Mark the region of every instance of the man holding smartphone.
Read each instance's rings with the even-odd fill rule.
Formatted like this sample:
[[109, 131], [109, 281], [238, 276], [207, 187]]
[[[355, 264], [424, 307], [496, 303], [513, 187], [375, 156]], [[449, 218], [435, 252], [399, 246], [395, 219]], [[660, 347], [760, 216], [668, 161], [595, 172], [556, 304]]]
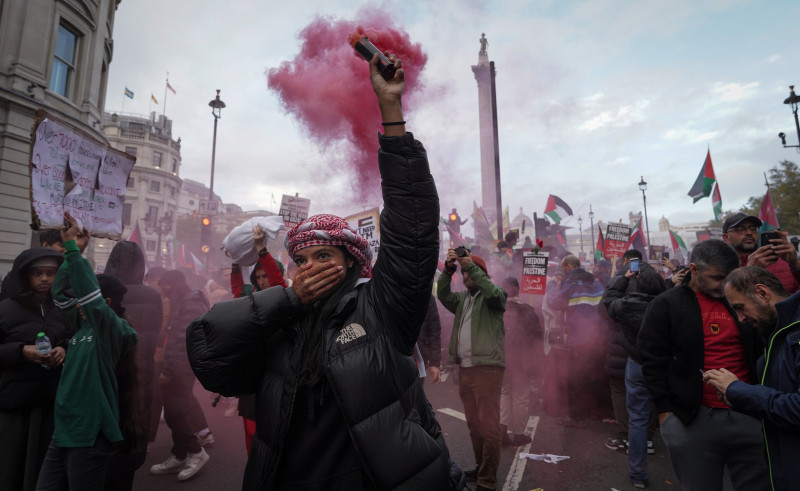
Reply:
[[788, 293], [792, 294], [800, 290], [800, 265], [795, 248], [787, 239], [787, 232], [773, 231], [759, 235], [762, 222], [758, 217], [739, 213], [729, 217], [723, 224], [723, 239], [733, 247], [739, 255], [742, 266], [757, 266], [768, 270], [777, 276]]

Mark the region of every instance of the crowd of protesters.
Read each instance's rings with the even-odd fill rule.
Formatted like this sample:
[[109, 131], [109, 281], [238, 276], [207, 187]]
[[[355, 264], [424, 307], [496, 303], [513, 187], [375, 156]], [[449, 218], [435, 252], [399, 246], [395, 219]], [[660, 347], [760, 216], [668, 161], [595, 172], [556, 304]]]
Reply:
[[[384, 185], [380, 257], [373, 261], [370, 245], [339, 216], [313, 215], [287, 232], [285, 242], [292, 272], [268, 253], [264, 229], [252, 228], [253, 245], [258, 257], [246, 284], [240, 263], [208, 279], [190, 272], [149, 267], [138, 244], [120, 240], [97, 277], [82, 254], [91, 238], [68, 213], [63, 230], [42, 231], [39, 246], [18, 255], [0, 290], [0, 481], [9, 490], [130, 490], [163, 415], [173, 443], [166, 460], [149, 468], [150, 474], [176, 474], [178, 482], [194, 478], [211, 458], [205, 448], [215, 440], [193, 391], [196, 381], [230, 402], [242, 418], [248, 460], [242, 488], [285, 490], [462, 490], [471, 481], [481, 490], [497, 489], [501, 447], [532, 445], [527, 419], [539, 409], [555, 417], [555, 423], [581, 431], [591, 419], [613, 420], [619, 431], [604, 443], [609, 449], [628, 452], [628, 475], [636, 489], [649, 485], [648, 456], [655, 453], [654, 434], [659, 430], [675, 474], [683, 489], [720, 490], [726, 468], [735, 489], [792, 489], [798, 472], [793, 460], [800, 448], [800, 261], [785, 232], [760, 245], [761, 220], [738, 212], [723, 223], [723, 239], [699, 242], [681, 267], [667, 260], [649, 261], [634, 248], [615, 260], [583, 261], [553, 241], [523, 240], [513, 231], [492, 246], [453, 247], [438, 257], [439, 200], [423, 145], [405, 130], [401, 101], [405, 79], [401, 67], [388, 81], [378, 71], [377, 57], [370, 62], [370, 78], [385, 127], [377, 159]], [[423, 389], [424, 377], [437, 385], [449, 372], [457, 384], [475, 461], [462, 470], [451, 458], [445, 437]], [[546, 295], [523, 295], [520, 284], [524, 251], [549, 252]], [[40, 351], [35, 342], [46, 334], [50, 349]]]

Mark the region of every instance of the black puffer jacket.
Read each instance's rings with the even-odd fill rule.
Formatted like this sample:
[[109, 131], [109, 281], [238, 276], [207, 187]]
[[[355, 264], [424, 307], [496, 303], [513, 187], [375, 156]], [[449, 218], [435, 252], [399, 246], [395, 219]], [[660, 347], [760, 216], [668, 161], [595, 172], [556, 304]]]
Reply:
[[0, 304], [0, 410], [6, 410], [47, 405], [53, 406], [57, 386], [61, 371], [61, 367], [49, 370], [37, 364], [26, 361], [22, 356], [23, 345], [33, 345], [39, 332], [45, 332], [53, 347], [60, 346], [66, 349], [68, 340], [71, 334], [62, 317], [60, 310], [55, 307], [50, 297], [41, 301], [29, 292], [25, 275], [25, 268], [35, 260], [45, 257], [55, 257], [60, 264], [64, 257], [56, 251], [48, 248], [33, 248], [22, 252], [15, 260], [5, 283], [7, 297]]
[[[379, 162], [385, 208], [381, 215], [381, 247], [372, 280], [361, 284], [343, 298], [324, 333], [324, 374], [337, 402], [363, 469], [378, 490], [450, 490], [450, 457], [439, 425], [425, 395], [414, 363], [412, 351], [428, 309], [438, 250], [438, 199], [423, 146], [410, 135], [380, 138]], [[302, 306], [291, 288], [274, 287], [244, 298], [216, 304], [212, 310], [192, 325], [188, 334], [190, 360], [197, 376], [207, 389], [229, 395], [257, 392], [257, 429], [245, 474], [243, 490], [270, 490], [280, 461], [297, 392], [300, 357], [299, 320]], [[457, 469], [452, 473], [460, 478], [462, 473]]]
[[641, 365], [642, 360], [636, 345], [638, 334], [641, 327], [643, 317], [649, 303], [655, 296], [642, 293], [626, 293], [629, 285], [629, 279], [623, 275], [615, 277], [610, 283], [604, 300], [607, 311], [612, 320], [621, 325], [621, 331], [618, 340], [632, 359]]
[[431, 295], [427, 314], [421, 328], [418, 343], [426, 367], [435, 366], [440, 366], [442, 357], [441, 348], [441, 324], [436, 301], [433, 295]]

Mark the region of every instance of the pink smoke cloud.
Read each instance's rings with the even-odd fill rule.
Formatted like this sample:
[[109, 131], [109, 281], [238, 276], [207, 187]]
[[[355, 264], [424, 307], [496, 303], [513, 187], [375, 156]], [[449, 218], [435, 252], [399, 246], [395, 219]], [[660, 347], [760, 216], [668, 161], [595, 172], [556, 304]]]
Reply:
[[415, 99], [408, 96], [421, 88], [420, 77], [428, 60], [419, 43], [413, 43], [407, 33], [395, 27], [389, 16], [379, 12], [360, 12], [357, 20], [336, 20], [317, 18], [298, 35], [301, 41], [300, 51], [294, 59], [268, 70], [268, 87], [278, 95], [285, 110], [297, 119], [315, 142], [324, 149], [341, 142], [345, 153], [343, 161], [335, 159], [321, 164], [336, 170], [346, 170], [354, 176], [353, 187], [359, 190], [354, 196], [360, 204], [367, 204], [378, 196], [380, 179], [377, 166], [378, 132], [382, 131], [380, 114], [368, 75], [368, 63], [358, 55], [349, 43], [349, 37], [355, 32], [368, 36], [371, 42], [380, 49], [397, 55], [402, 61], [405, 72], [404, 112], [407, 120], [413, 109]]

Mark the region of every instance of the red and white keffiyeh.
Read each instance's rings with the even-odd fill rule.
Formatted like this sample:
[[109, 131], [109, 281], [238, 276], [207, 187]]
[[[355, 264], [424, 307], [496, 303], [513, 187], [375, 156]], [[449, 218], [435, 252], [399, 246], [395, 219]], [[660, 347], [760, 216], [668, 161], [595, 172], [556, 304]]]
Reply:
[[285, 241], [285, 246], [291, 259], [297, 251], [308, 247], [326, 245], [344, 246], [355, 259], [360, 267], [360, 277], [365, 278], [372, 278], [372, 250], [367, 240], [357, 234], [347, 223], [343, 218], [333, 215], [321, 214], [310, 217], [290, 230], [287, 234]]

